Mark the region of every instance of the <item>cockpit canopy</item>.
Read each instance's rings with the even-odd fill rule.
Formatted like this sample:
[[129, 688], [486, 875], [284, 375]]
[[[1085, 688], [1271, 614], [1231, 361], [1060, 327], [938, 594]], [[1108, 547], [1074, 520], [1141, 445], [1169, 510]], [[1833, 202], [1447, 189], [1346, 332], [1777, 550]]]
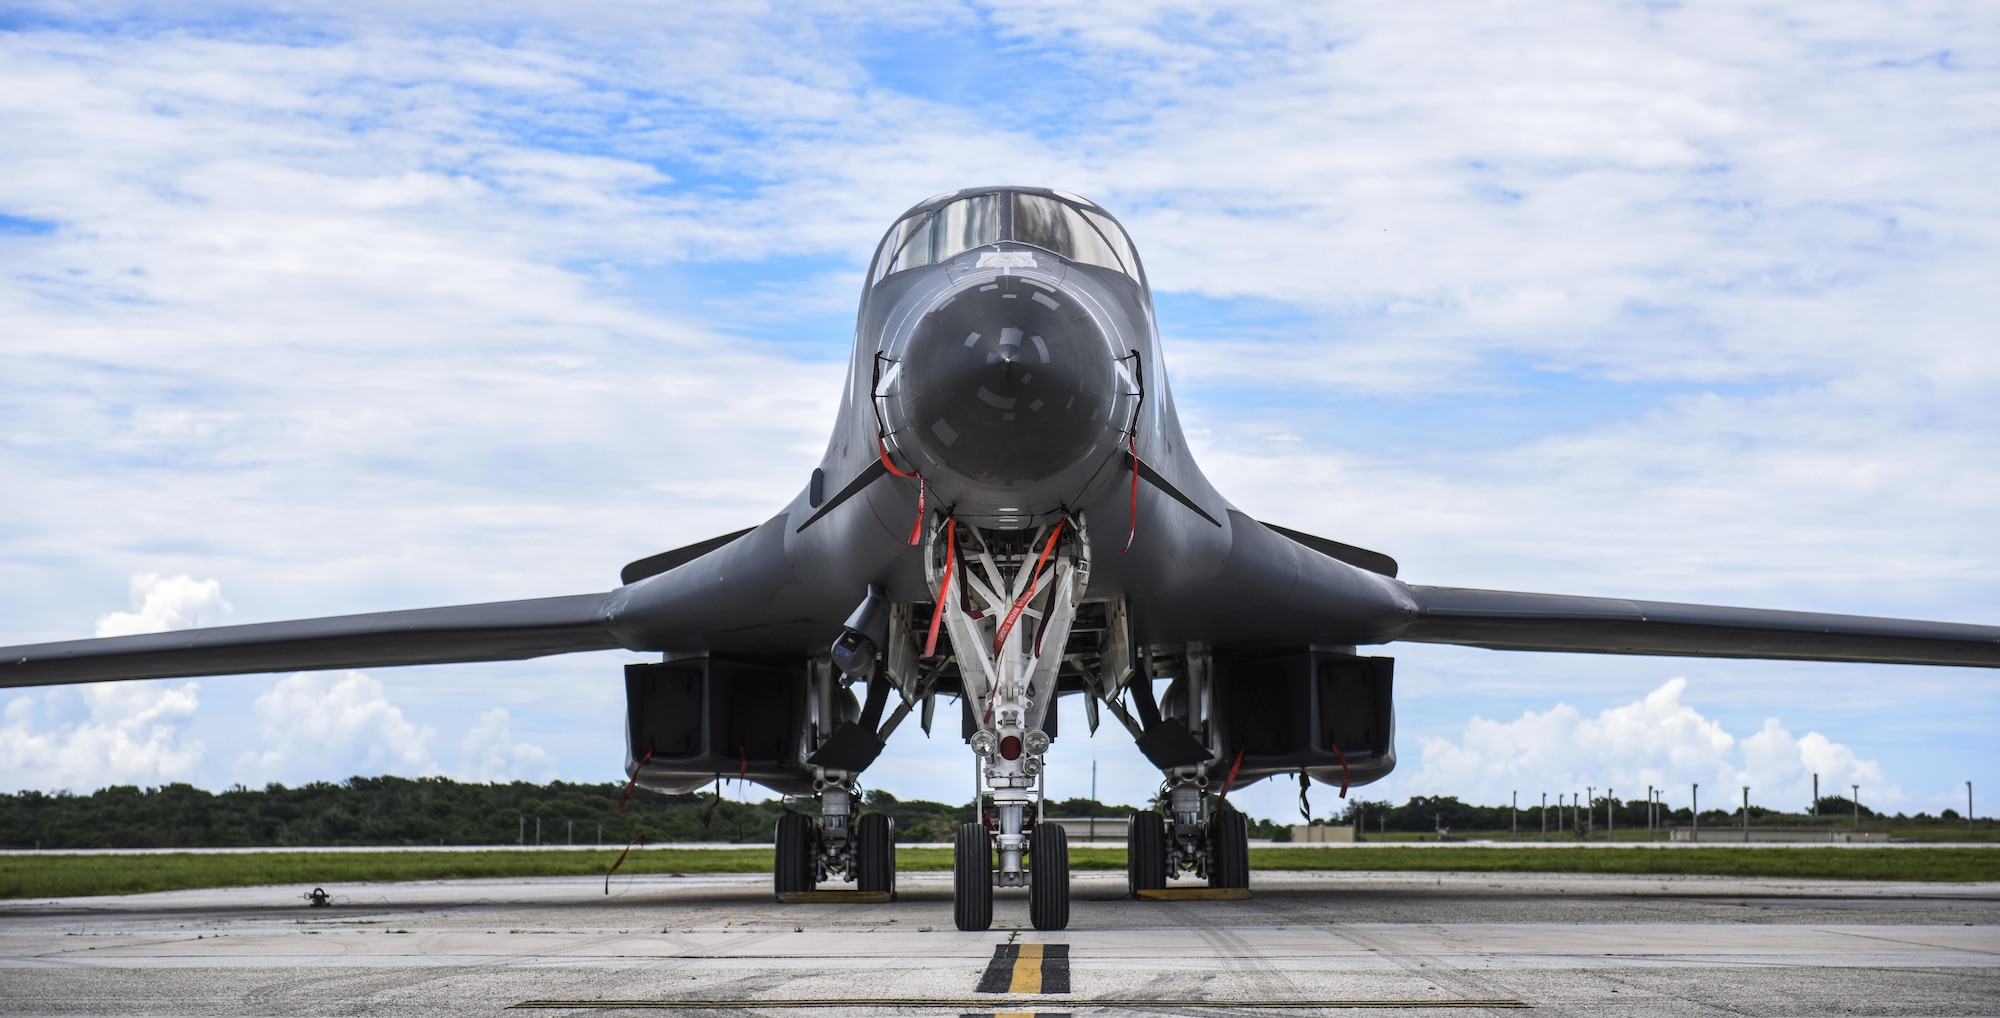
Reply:
[[1117, 223], [1080, 197], [1059, 192], [998, 191], [968, 195], [936, 206], [935, 200], [897, 223], [889, 233], [875, 257], [871, 284], [894, 273], [941, 262], [974, 248], [1006, 241], [1042, 248], [1074, 262], [1108, 268], [1140, 281], [1143, 277], [1131, 243]]

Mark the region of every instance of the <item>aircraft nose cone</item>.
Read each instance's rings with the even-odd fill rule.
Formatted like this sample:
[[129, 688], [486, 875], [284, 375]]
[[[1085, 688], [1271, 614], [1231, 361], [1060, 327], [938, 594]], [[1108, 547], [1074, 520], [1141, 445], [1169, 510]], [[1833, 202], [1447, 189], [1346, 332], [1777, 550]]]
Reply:
[[925, 317], [910, 340], [903, 366], [905, 426], [931, 460], [963, 477], [987, 484], [1017, 486], [1050, 478], [1110, 441], [1111, 412], [1118, 395], [1112, 350], [1092, 317], [1068, 297], [1007, 276], [999, 281], [964, 293]]

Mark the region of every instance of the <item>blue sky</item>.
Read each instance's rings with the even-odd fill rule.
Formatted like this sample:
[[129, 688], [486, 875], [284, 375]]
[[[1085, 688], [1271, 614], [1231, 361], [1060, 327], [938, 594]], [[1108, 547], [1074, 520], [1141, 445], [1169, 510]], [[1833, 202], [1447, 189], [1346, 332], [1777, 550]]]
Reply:
[[[1254, 516], [1393, 553], [1413, 581], [1990, 622], [2000, 620], [2000, 358], [1993, 341], [1999, 148], [1994, 23], [1975, 4], [1810, 4], [1230, 5], [1068, 3], [720, 6], [688, 12], [496, 3], [407, 5], [24, 4], [0, 28], [0, 378], [0, 644], [75, 637], [110, 629], [251, 621], [604, 589], [624, 561], [760, 521], [795, 491], [825, 442], [867, 255], [896, 212], [935, 192], [998, 180], [1090, 194], [1128, 224], [1152, 277], [1170, 374], [1199, 456], [1217, 485]], [[1528, 655], [1398, 646], [1400, 770], [1369, 797], [1444, 791], [1497, 802], [1508, 793], [1751, 782], [1775, 805], [1800, 805], [1814, 769], [1890, 808], [1938, 810], [1995, 772], [2000, 693], [1980, 671]], [[620, 654], [513, 664], [149, 683], [0, 695], [0, 786], [87, 789], [110, 783], [305, 781], [379, 772], [612, 780], [619, 776]], [[1085, 740], [1077, 718], [1056, 748], [1058, 791], [1085, 792], [1092, 757], [1106, 798], [1138, 799], [1154, 782], [1122, 735]], [[905, 796], [961, 797], [963, 746], [904, 729], [871, 781]], [[1263, 786], [1241, 796], [1261, 816], [1295, 816], [1293, 790]]]

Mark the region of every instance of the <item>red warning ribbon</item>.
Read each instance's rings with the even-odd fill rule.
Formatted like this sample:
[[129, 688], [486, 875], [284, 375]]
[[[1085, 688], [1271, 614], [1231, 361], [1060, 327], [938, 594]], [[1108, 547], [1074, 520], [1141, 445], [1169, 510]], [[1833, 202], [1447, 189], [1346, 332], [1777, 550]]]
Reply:
[[932, 618], [930, 623], [923, 657], [933, 657], [936, 652], [941, 620], [944, 612], [950, 590], [956, 557], [955, 538], [955, 519], [948, 517], [943, 524], [947, 532], [947, 559]]
[[894, 464], [887, 452], [884, 438], [878, 434], [878, 455], [883, 466], [892, 474], [899, 477], [914, 478], [919, 481], [919, 495], [916, 519], [907, 543], [912, 546], [918, 545], [920, 538], [925, 509], [927, 484], [919, 472], [904, 472]]
[[[721, 801], [721, 778], [719, 773], [716, 777], [716, 787], [713, 799], [705, 811], [702, 818], [702, 824], [704, 828], [709, 828], [714, 811]], [[747, 775], [747, 750], [744, 743], [740, 741], [739, 746], [740, 765], [738, 778], [740, 791], [741, 783]]]
[[621, 796], [618, 806], [618, 811], [623, 811], [635, 787], [639, 771], [651, 758], [653, 751], [649, 749], [640, 760]]
[[620, 868], [634, 845], [644, 845], [643, 833], [634, 837], [616, 859], [612, 867], [606, 874], [604, 894], [609, 895], [609, 884], [611, 876]]
[[1238, 774], [1243, 759], [1244, 751], [1239, 749], [1230, 768], [1218, 797], [1225, 799], [1231, 789]]
[[1013, 605], [997, 631], [993, 651], [997, 656], [1011, 630], [1015, 626], [1030, 600], [1037, 591], [1042, 571], [1063, 529], [1065, 520], [1059, 519], [1045, 543], [1031, 575], [1031, 581], [1028, 587]]
[[1339, 794], [1340, 798], [1346, 798], [1349, 786], [1349, 768], [1347, 759], [1337, 743], [1330, 743], [1330, 747], [1336, 754], [1342, 766], [1342, 781]]

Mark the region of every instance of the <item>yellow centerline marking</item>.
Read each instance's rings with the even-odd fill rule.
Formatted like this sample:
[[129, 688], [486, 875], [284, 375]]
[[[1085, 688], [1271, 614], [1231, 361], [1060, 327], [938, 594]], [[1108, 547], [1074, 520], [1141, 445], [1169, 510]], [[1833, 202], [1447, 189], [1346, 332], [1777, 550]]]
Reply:
[[1051, 1001], [1045, 994], [1038, 1001], [983, 998], [863, 998], [623, 1000], [530, 1000], [511, 1005], [509, 1009], [550, 1009], [757, 1010], [888, 1008], [920, 1010], [961, 1010], [996, 1011], [1012, 1006], [1043, 1008], [1056, 1004], [1077, 1008], [1097, 1008], [1155, 1010], [1163, 1008], [1197, 1008], [1205, 1010], [1275, 1009], [1524, 1009], [1532, 1006], [1519, 999], [1254, 999], [1094, 997]]
[[1044, 948], [1040, 943], [1027, 943], [1019, 945], [1019, 954], [1015, 962], [1008, 992], [1018, 994], [1040, 994], [1042, 986], [1042, 967]]

